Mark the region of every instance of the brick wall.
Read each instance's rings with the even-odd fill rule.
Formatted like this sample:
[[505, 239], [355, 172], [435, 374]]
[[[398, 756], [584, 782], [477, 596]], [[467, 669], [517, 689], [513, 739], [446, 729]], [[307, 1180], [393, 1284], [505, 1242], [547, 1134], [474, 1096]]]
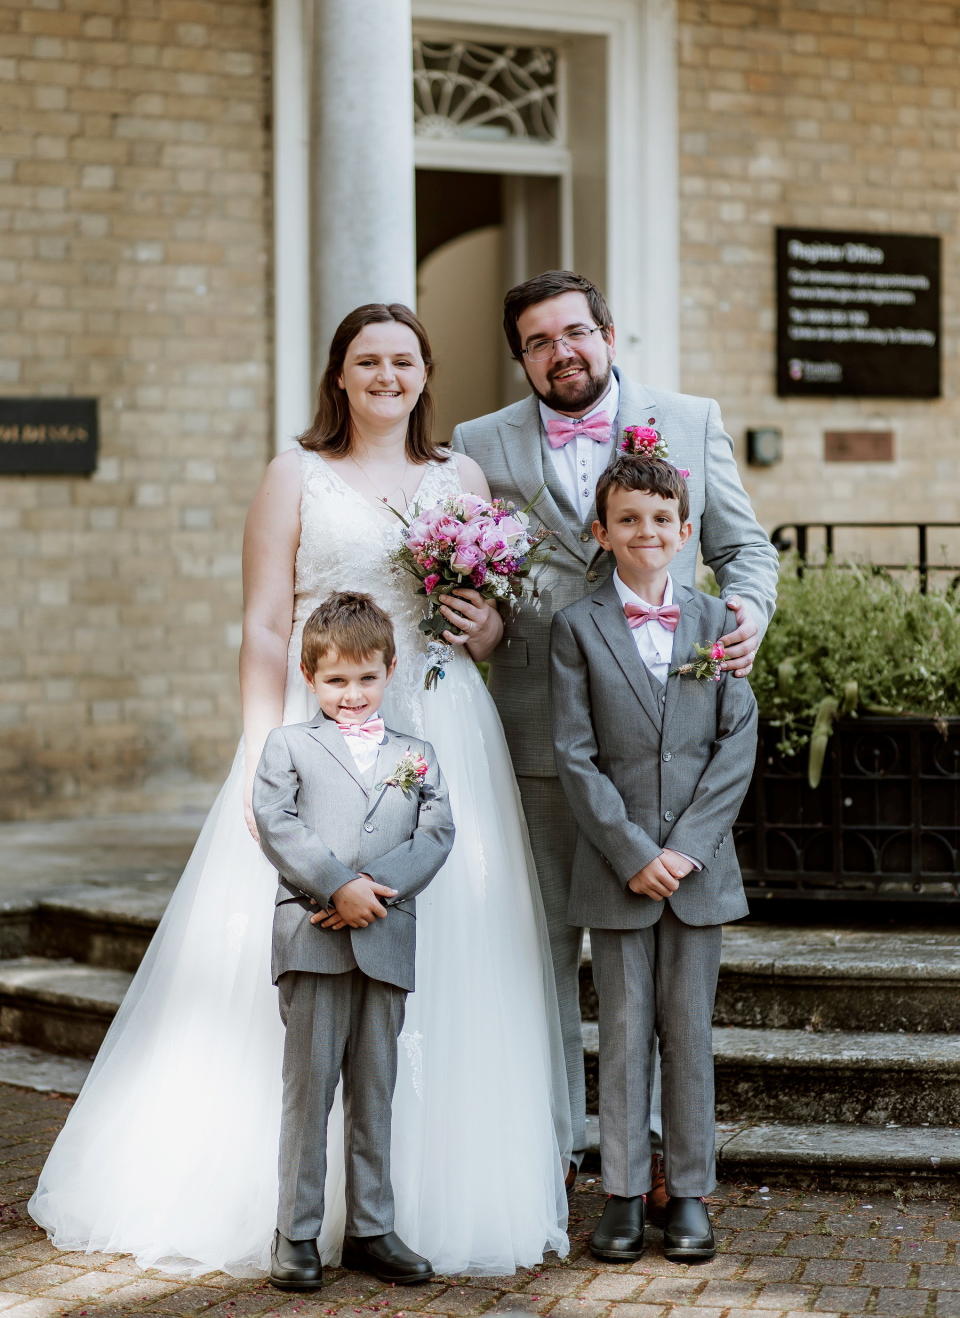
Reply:
[[244, 509], [271, 445], [269, 430], [268, 207], [269, 6], [262, 0], [0, 0], [0, 119], [5, 127], [0, 173], [0, 393], [9, 396], [89, 394], [100, 399], [101, 459], [92, 478], [0, 476], [0, 817], [142, 809], [208, 799], [231, 754], [238, 732], [239, 551]]
[[[771, 469], [743, 468], [761, 521], [769, 528], [788, 519], [960, 519], [957, 437], [960, 429], [956, 363], [960, 320], [960, 26], [957, 5], [908, 0], [795, 0], [791, 2], [680, 0], [681, 239], [683, 388], [718, 397], [742, 459], [745, 428], [770, 424], [783, 428], [785, 461]], [[827, 399], [777, 400], [774, 377], [775, 325], [773, 231], [778, 224], [942, 235], [944, 398], [934, 401]], [[824, 464], [823, 430], [889, 428], [895, 432], [895, 462]]]

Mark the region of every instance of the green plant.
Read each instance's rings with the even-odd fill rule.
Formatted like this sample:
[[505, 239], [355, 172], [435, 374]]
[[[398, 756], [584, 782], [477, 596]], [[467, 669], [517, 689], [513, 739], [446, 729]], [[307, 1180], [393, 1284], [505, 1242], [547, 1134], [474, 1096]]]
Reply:
[[832, 562], [798, 573], [796, 564], [787, 562], [782, 569], [776, 612], [759, 651], [751, 679], [762, 717], [780, 729], [779, 750], [793, 755], [809, 744], [809, 776], [812, 787], [818, 784], [833, 721], [842, 715], [862, 713], [909, 714], [937, 717], [960, 714], [960, 604], [955, 593], [920, 594], [880, 569]]

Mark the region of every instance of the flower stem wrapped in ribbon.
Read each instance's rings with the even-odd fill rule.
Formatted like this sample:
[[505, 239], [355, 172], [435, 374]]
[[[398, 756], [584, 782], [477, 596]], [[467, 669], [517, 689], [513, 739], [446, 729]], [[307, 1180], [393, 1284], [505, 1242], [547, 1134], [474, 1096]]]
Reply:
[[392, 556], [393, 564], [417, 578], [419, 591], [431, 601], [429, 611], [419, 624], [419, 630], [430, 639], [424, 689], [433, 689], [444, 675], [444, 666], [453, 656], [453, 648], [443, 643], [443, 632], [454, 628], [439, 610], [438, 596], [460, 587], [474, 588], [484, 599], [510, 604], [522, 595], [524, 581], [534, 564], [547, 556], [541, 545], [549, 533], [542, 528], [534, 532], [529, 527], [529, 513], [537, 498], [522, 510], [500, 499], [488, 502], [469, 492], [447, 499], [421, 513], [415, 508], [410, 519], [393, 510], [403, 523], [403, 541]]
[[693, 644], [699, 658], [695, 661], [686, 663], [671, 671], [669, 675], [690, 676], [699, 681], [704, 680], [720, 681], [722, 676], [721, 666], [725, 656], [724, 645], [717, 641], [709, 645]]

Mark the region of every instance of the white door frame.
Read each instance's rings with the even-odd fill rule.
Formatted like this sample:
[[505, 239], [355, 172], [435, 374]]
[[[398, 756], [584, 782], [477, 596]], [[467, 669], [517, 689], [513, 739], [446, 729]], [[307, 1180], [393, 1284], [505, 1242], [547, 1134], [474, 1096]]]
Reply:
[[[581, 0], [522, 0], [521, 5], [489, 0], [480, 7], [475, 0], [412, 0], [412, 16], [417, 25], [432, 23], [512, 34], [517, 42], [538, 38], [548, 43], [550, 33], [606, 37], [608, 55], [607, 106], [608, 135], [606, 180], [608, 213], [606, 289], [618, 329], [618, 359], [628, 374], [654, 382], [661, 388], [679, 387], [679, 276], [676, 0], [590, 0], [589, 10]], [[496, 145], [459, 143], [459, 168], [467, 168], [465, 146], [484, 146], [485, 168], [507, 173], [507, 164], [494, 164]], [[543, 171], [569, 178], [569, 170], [546, 168], [546, 152], [531, 149], [530, 166], [536, 158], [544, 162]], [[417, 142], [417, 162], [426, 143]]]

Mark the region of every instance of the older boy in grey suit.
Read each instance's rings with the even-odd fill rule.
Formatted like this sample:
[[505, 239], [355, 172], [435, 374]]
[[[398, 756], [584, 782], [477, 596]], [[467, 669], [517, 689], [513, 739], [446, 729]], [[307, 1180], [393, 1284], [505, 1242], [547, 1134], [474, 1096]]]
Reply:
[[281, 1290], [316, 1290], [323, 1282], [316, 1242], [323, 1221], [327, 1122], [339, 1078], [343, 1077], [347, 1213], [343, 1264], [394, 1282], [423, 1282], [434, 1276], [430, 1263], [409, 1249], [395, 1233], [390, 1168], [391, 1109], [406, 993], [413, 990], [416, 940], [415, 897], [441, 868], [455, 837], [446, 789], [431, 745], [385, 728], [377, 710], [396, 662], [391, 621], [367, 594], [333, 594], [308, 618], [303, 631], [302, 670], [321, 707], [311, 722], [274, 729], [267, 739], [254, 783], [253, 806], [263, 850], [279, 871], [273, 931], [272, 970], [285, 1026], [278, 1224], [272, 1251], [270, 1281]]
[[[669, 446], [671, 460], [690, 470], [691, 534], [672, 568], [676, 581], [693, 586], [698, 546], [716, 575], [728, 610], [724, 633], [728, 669], [745, 676], [774, 607], [778, 567], [777, 555], [755, 518], [737, 472], [732, 443], [713, 400], [648, 388], [614, 369], [615, 332], [611, 313], [600, 290], [584, 277], [568, 271], [548, 271], [508, 291], [504, 305], [504, 328], [512, 355], [521, 363], [534, 393], [503, 410], [457, 426], [452, 445], [480, 463], [494, 495], [525, 505], [541, 492], [533, 514], [551, 531], [555, 552], [540, 573], [538, 598], [524, 601], [506, 621], [504, 639], [491, 658], [490, 687], [506, 729], [537, 865], [553, 956], [565, 1049], [576, 1162], [585, 1145], [585, 1097], [578, 980], [582, 932], [566, 923], [575, 829], [559, 786], [550, 735], [546, 682], [551, 615], [584, 595], [609, 576], [613, 564], [591, 535], [596, 480], [617, 454], [617, 440], [627, 425], [658, 428]], [[483, 626], [484, 611], [466, 599], [446, 616], [473, 634]]]
[[652, 1187], [649, 1112], [651, 1046], [656, 1032], [662, 1061], [664, 1168], [668, 1198], [663, 1224], [666, 1258], [689, 1263], [711, 1258], [716, 1250], [704, 1198], [715, 1186], [711, 1021], [720, 960], [721, 924], [748, 913], [731, 830], [751, 777], [756, 748], [756, 703], [748, 684], [723, 673], [719, 637], [727, 622], [724, 603], [673, 581], [668, 569], [691, 534], [686, 486], [681, 474], [664, 459], [622, 457], [603, 474], [597, 488], [596, 538], [617, 560], [613, 577], [592, 594], [554, 617], [551, 650], [554, 743], [561, 782], [579, 828], [568, 912], [573, 927], [590, 926], [599, 1009], [601, 1150], [604, 1185], [610, 1196], [590, 1244], [596, 1257], [631, 1262], [643, 1251], [644, 1197]]

